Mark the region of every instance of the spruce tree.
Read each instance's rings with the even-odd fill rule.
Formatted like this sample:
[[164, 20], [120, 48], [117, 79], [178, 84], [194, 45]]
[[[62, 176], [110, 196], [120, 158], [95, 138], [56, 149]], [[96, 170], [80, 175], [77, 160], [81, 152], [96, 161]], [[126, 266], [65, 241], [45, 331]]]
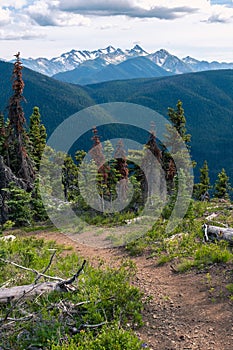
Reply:
[[176, 107], [176, 109], [168, 107], [168, 113], [169, 119], [181, 137], [184, 142], [188, 145], [191, 139], [191, 135], [186, 133], [186, 118], [184, 114], [184, 111], [182, 101], [178, 100]]
[[193, 161], [190, 165], [190, 158], [189, 153], [190, 147], [191, 135], [187, 133], [186, 126], [186, 119], [182, 103], [179, 99], [175, 109], [170, 107], [168, 109], [168, 114], [171, 124], [167, 125], [166, 145], [162, 151], [162, 165], [164, 172], [165, 170], [167, 185], [167, 191], [170, 196], [169, 199], [168, 207], [170, 207], [169, 212], [172, 210], [172, 206], [178, 203], [182, 203], [182, 207], [180, 204], [177, 208], [181, 208], [180, 214], [184, 208], [189, 206], [190, 196], [193, 189], [193, 177], [191, 169], [195, 164]]
[[209, 198], [209, 196], [208, 192], [211, 187], [210, 182], [208, 165], [206, 160], [205, 160], [202, 168], [200, 168], [200, 183], [194, 185], [194, 197], [197, 199], [202, 199]]
[[42, 155], [46, 142], [46, 136], [47, 138], [45, 126], [41, 123], [41, 119], [40, 112], [38, 107], [34, 107], [32, 115], [30, 117], [29, 132], [29, 136], [31, 143], [31, 155], [35, 163], [36, 168], [38, 171], [40, 164], [40, 162]]
[[62, 182], [64, 190], [64, 195], [66, 200], [74, 200], [76, 196], [77, 198], [78, 192], [78, 168], [77, 166], [70, 155], [67, 155], [64, 160], [64, 163], [62, 169]]
[[23, 94], [24, 84], [22, 77], [22, 63], [20, 60], [20, 52], [14, 56], [16, 56], [16, 62], [14, 63], [13, 78], [13, 94], [10, 99], [8, 109], [9, 122], [6, 133], [7, 133], [6, 139], [7, 153], [7, 164], [11, 169], [16, 176], [24, 179], [27, 184], [29, 189], [32, 189], [32, 184], [34, 180], [35, 176], [35, 172], [33, 168], [33, 163], [28, 153], [29, 143], [29, 139], [25, 129], [25, 121], [24, 112], [21, 104], [24, 100]]
[[219, 198], [228, 199], [229, 197], [229, 192], [231, 189], [230, 183], [229, 182], [229, 178], [226, 173], [225, 169], [221, 169], [223, 170], [218, 174], [218, 177], [215, 183], [214, 190], [214, 197]]

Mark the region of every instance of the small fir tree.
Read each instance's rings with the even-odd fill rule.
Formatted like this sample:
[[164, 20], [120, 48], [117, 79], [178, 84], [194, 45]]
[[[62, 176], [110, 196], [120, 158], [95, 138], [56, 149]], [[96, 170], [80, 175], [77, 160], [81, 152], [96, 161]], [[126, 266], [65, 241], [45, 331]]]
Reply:
[[36, 169], [39, 170], [40, 161], [43, 153], [46, 142], [46, 136], [47, 138], [46, 130], [45, 126], [41, 123], [41, 119], [40, 112], [38, 107], [34, 107], [32, 115], [30, 117], [29, 132], [29, 136], [31, 143], [31, 147], [32, 147], [31, 151], [31, 155], [35, 163]]
[[172, 108], [169, 107], [168, 109], [168, 113], [169, 119], [170, 120], [172, 124], [180, 135], [183, 141], [188, 145], [191, 139], [191, 135], [189, 134], [187, 134], [186, 125], [186, 118], [184, 114], [184, 111], [182, 101], [178, 100], [176, 107], [176, 110]]
[[226, 173], [225, 169], [221, 169], [223, 170], [218, 174], [218, 177], [215, 183], [214, 190], [214, 197], [219, 198], [228, 199], [229, 197], [229, 192], [231, 191], [231, 187], [229, 182], [229, 178]]
[[200, 168], [200, 183], [196, 184], [194, 187], [194, 197], [197, 199], [202, 199], [209, 198], [209, 194], [208, 193], [209, 189], [211, 189], [209, 174], [209, 171], [207, 161], [205, 160], [202, 168]]
[[18, 187], [13, 183], [10, 183], [8, 188], [6, 190], [9, 194], [9, 199], [7, 200], [8, 212], [8, 219], [14, 222], [16, 226], [21, 226], [30, 225], [32, 222], [34, 213], [33, 212], [31, 205], [31, 194], [26, 192], [26, 191]]

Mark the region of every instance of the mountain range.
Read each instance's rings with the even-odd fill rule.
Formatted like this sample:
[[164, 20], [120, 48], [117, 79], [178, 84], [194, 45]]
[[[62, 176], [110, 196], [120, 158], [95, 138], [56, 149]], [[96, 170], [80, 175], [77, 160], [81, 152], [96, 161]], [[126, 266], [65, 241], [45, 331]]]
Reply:
[[[167, 107], [175, 107], [178, 100], [182, 100], [187, 122], [187, 131], [192, 134], [191, 150], [193, 159], [198, 162], [195, 170], [196, 180], [200, 174], [198, 170], [203, 164], [204, 160], [208, 160], [211, 180], [215, 181], [218, 173], [222, 168], [226, 169], [228, 175], [233, 179], [233, 163], [232, 159], [233, 137], [233, 70], [220, 70], [174, 75], [165, 77], [106, 82], [81, 87], [73, 84], [64, 83], [28, 69], [23, 68], [23, 77], [25, 84], [24, 95], [27, 101], [23, 106], [27, 120], [31, 114], [34, 106], [38, 106], [49, 136], [61, 122], [74, 113], [92, 105], [111, 102], [125, 102], [139, 104], [150, 108], [167, 117]], [[11, 86], [13, 65], [9, 63], [0, 62], [1, 77], [0, 82], [0, 109], [7, 117], [7, 105], [12, 92]], [[87, 146], [85, 139], [80, 145], [81, 149]], [[141, 135], [130, 135], [136, 140], [140, 139]], [[101, 141], [104, 141], [104, 130], [99, 130], [102, 137]], [[88, 138], [90, 146], [90, 136]]]
[[158, 77], [170, 75], [204, 71], [208, 70], [233, 69], [233, 62], [229, 63], [213, 61], [214, 62], [201, 61], [191, 57], [179, 58], [163, 49], [150, 53], [146, 52], [142, 47], [136, 44], [133, 48], [125, 50], [111, 46], [93, 51], [83, 50], [72, 50], [52, 59], [42, 58], [34, 58], [22, 59], [24, 66], [43, 74], [54, 77], [56, 79], [66, 82], [83, 85], [118, 79], [119, 80], [137, 78], [141, 78]]

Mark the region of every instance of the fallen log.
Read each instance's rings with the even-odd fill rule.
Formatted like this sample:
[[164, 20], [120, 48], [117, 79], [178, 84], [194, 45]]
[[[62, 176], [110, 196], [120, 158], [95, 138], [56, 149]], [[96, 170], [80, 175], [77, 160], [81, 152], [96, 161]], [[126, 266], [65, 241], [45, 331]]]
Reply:
[[42, 282], [44, 283], [26, 285], [20, 286], [16, 286], [9, 288], [0, 288], [0, 303], [6, 303], [14, 301], [19, 299], [23, 297], [28, 297], [42, 294], [43, 293], [49, 293], [55, 290], [60, 291], [65, 291], [59, 287], [59, 283], [55, 282]]
[[215, 226], [204, 224], [202, 228], [203, 228], [204, 234], [204, 240], [205, 242], [218, 240], [216, 241], [224, 240], [233, 245], [233, 228], [227, 228], [216, 226]]
[[[65, 292], [75, 290], [75, 288], [72, 288], [71, 284], [76, 280], [83, 270], [87, 260], [84, 260], [82, 265], [75, 275], [73, 275], [70, 279], [66, 280], [59, 278], [45, 275], [40, 273], [35, 270], [29, 269], [8, 261], [5, 262], [13, 264], [19, 267], [36, 273], [38, 276], [33, 284], [19, 286], [15, 286], [10, 288], [0, 288], [0, 303], [15, 302], [21, 299], [52, 292], [52, 291]], [[41, 276], [57, 280], [52, 282], [48, 282], [36, 283]]]

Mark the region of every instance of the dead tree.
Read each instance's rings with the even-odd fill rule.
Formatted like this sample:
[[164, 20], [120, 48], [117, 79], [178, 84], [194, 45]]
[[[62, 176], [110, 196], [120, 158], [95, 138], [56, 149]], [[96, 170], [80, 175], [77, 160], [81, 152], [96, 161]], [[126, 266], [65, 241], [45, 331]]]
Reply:
[[[74, 289], [71, 287], [72, 283], [76, 280], [83, 270], [87, 260], [84, 260], [82, 265], [75, 275], [73, 275], [70, 279], [66, 280], [62, 279], [62, 278], [50, 276], [45, 274], [48, 269], [52, 263], [53, 258], [55, 254], [54, 252], [49, 263], [42, 273], [33, 269], [25, 267], [5, 259], [0, 258], [0, 262], [1, 261], [7, 264], [10, 264], [24, 270], [29, 271], [35, 274], [36, 276], [34, 283], [27, 285], [20, 286], [16, 286], [9, 288], [0, 288], [0, 303], [4, 303], [13, 302], [12, 310], [14, 306], [18, 301], [24, 298], [28, 298], [36, 295], [40, 295], [44, 293], [49, 293], [53, 291], [63, 292], [67, 292]], [[46, 282], [38, 283], [39, 279], [43, 277], [52, 280]]]
[[124, 145], [122, 140], [119, 140], [117, 144], [115, 153], [114, 158], [116, 159], [116, 163], [115, 168], [119, 175], [120, 184], [121, 198], [125, 200], [127, 199], [128, 181], [129, 181], [128, 177], [129, 173], [127, 161], [126, 157], [126, 153], [124, 149]]
[[32, 185], [35, 177], [35, 172], [33, 167], [33, 163], [28, 153], [28, 143], [29, 139], [25, 129], [25, 121], [24, 112], [21, 103], [25, 100], [23, 96], [24, 83], [22, 77], [22, 63], [20, 60], [20, 53], [16, 53], [16, 62], [14, 63], [13, 78], [13, 82], [12, 86], [13, 90], [13, 94], [10, 99], [8, 109], [9, 123], [7, 127], [6, 134], [7, 165], [11, 168], [12, 172], [18, 177], [23, 179], [27, 184], [28, 190], [32, 189]]
[[202, 227], [204, 234], [204, 241], [207, 242], [224, 240], [228, 242], [229, 244], [233, 245], [233, 228], [226, 228], [204, 224]]

